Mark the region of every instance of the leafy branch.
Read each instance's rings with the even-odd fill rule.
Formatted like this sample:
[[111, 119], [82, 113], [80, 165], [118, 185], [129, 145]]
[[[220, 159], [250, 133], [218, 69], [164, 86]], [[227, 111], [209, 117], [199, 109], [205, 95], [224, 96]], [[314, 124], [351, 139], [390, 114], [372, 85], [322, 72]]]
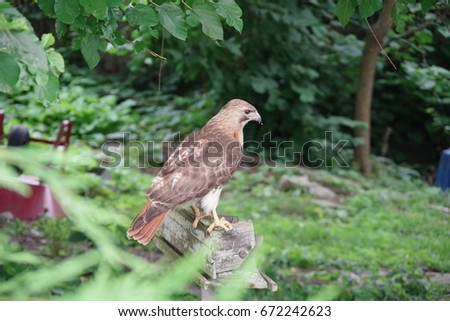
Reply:
[[[46, 16], [55, 19], [56, 36], [61, 39], [70, 31], [73, 36], [73, 47], [80, 50], [89, 67], [94, 69], [100, 60], [100, 52], [105, 52], [109, 45], [118, 48], [126, 44], [132, 43], [136, 52], [141, 52], [144, 48], [143, 42], [129, 40], [125, 30], [136, 30], [158, 39], [164, 31], [183, 42], [187, 39], [189, 30], [201, 25], [202, 32], [213, 41], [224, 40], [222, 21], [239, 32], [243, 29], [242, 11], [234, 0], [218, 0], [214, 1], [196, 0], [185, 0], [176, 3], [168, 1], [112, 0], [37, 0], [37, 4]], [[44, 102], [56, 100], [59, 87], [58, 75], [64, 71], [64, 59], [53, 49], [40, 44], [27, 20], [11, 4], [4, 3], [0, 5], [0, 82], [0, 92], [9, 92], [22, 81], [37, 85], [37, 91]], [[156, 55], [152, 50], [147, 49], [152, 55]], [[24, 75], [21, 70], [27, 71]]]
[[[358, 9], [359, 15], [362, 19], [366, 19], [372, 16], [383, 8], [383, 0], [337, 0], [336, 9], [335, 13], [342, 26], [345, 27]], [[448, 8], [448, 0], [443, 1], [433, 0], [396, 0], [391, 12], [391, 18], [393, 19], [397, 32], [402, 33], [405, 31], [406, 22], [410, 20], [410, 16], [408, 7], [415, 4], [419, 5], [424, 13], [429, 12], [434, 7], [438, 8], [443, 5]]]

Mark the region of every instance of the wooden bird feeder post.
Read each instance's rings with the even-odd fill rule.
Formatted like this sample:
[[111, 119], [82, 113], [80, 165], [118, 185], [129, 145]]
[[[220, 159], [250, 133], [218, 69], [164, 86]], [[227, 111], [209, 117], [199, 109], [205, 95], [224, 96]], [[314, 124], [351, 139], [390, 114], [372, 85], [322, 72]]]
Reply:
[[277, 290], [277, 284], [262, 272], [257, 269], [253, 252], [262, 242], [262, 236], [254, 234], [253, 224], [251, 220], [239, 221], [237, 217], [231, 216], [225, 218], [233, 224], [233, 229], [227, 232], [223, 231], [213, 231], [210, 236], [206, 236], [206, 230], [211, 222], [206, 217], [199, 222], [197, 230], [192, 228], [192, 223], [194, 219], [194, 214], [185, 210], [177, 210], [170, 213], [161, 226], [159, 236], [155, 237], [155, 244], [162, 252], [172, 260], [176, 260], [184, 255], [201, 250], [206, 257], [203, 267], [203, 273], [198, 275], [196, 281], [201, 291], [201, 300], [214, 300], [214, 288], [221, 287], [227, 283], [238, 278], [240, 286], [247, 288]]

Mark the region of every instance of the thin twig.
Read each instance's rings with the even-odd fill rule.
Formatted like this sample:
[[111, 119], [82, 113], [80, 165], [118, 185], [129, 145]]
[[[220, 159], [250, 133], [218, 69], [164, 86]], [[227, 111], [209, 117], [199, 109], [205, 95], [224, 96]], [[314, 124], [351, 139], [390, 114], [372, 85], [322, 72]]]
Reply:
[[157, 53], [147, 48], [145, 48], [146, 53], [147, 52], [151, 55], [160, 59], [165, 60], [168, 58], [164, 57]]
[[366, 17], [365, 20], [372, 34], [376, 41], [382, 52], [391, 64], [395, 70], [397, 69], [395, 65], [388, 55], [379, 41], [368, 20]]
[[402, 34], [398, 34], [394, 39], [397, 39], [402, 38], [406, 39], [412, 36], [419, 31], [420, 31], [434, 24], [436, 22], [434, 21], [427, 21], [407, 31]]
[[191, 7], [183, 0], [180, 1], [190, 10], [192, 10], [192, 7]]
[[158, 96], [161, 92], [161, 84], [162, 76], [163, 62], [165, 59], [164, 57], [163, 59], [164, 53], [164, 42], [165, 38], [164, 29], [162, 29], [161, 49], [161, 51], [160, 58], [161, 56], [160, 62], [158, 78]]

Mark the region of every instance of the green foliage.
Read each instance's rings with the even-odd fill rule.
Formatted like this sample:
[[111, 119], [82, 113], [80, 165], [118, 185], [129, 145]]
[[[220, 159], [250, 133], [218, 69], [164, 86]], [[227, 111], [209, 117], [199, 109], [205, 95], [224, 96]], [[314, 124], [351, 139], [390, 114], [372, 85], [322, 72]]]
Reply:
[[[428, 66], [411, 62], [403, 64], [400, 70], [394, 73], [389, 72], [385, 74], [385, 79], [379, 81], [376, 85], [373, 107], [378, 116], [373, 121], [373, 137], [382, 137], [387, 126], [394, 130], [387, 156], [398, 162], [405, 161], [424, 164], [432, 162], [438, 159], [441, 150], [446, 148], [450, 145], [449, 128], [450, 120], [448, 115], [449, 101], [449, 70], [434, 65]], [[381, 140], [374, 140], [375, 150], [380, 150]], [[417, 154], [418, 149], [423, 151]]]
[[[262, 130], [250, 125], [246, 129], [246, 139], [260, 141], [264, 132], [271, 132], [273, 138], [279, 141], [288, 140], [295, 140], [295, 151], [299, 152], [306, 141], [323, 139], [326, 131], [332, 127], [324, 120], [337, 112], [348, 120], [332, 126], [337, 138], [348, 137], [354, 125], [348, 126], [353, 105], [352, 96], [358, 63], [356, 57], [360, 54], [362, 42], [353, 35], [344, 36], [327, 25], [334, 9], [333, 3], [328, 3], [319, 9], [312, 1], [300, 4], [293, 2], [279, 4], [260, 1], [242, 2], [246, 27], [241, 36], [236, 36], [225, 29], [223, 47], [216, 46], [211, 42], [202, 41], [200, 34], [191, 33], [196, 40], [183, 44], [167, 39], [162, 84], [162, 90], [166, 93], [176, 92], [177, 95], [200, 99], [205, 92], [215, 97], [210, 109], [204, 111], [205, 121], [211, 116], [229, 99], [239, 97], [247, 100], [256, 106], [266, 121]], [[147, 84], [143, 87], [151, 89], [161, 61], [149, 58], [145, 53], [133, 57], [130, 63], [135, 84]], [[155, 40], [142, 33], [135, 33], [134, 39], [147, 43], [151, 47]], [[335, 73], [342, 65], [346, 66], [345, 73]], [[349, 157], [352, 143], [345, 145]], [[189, 109], [193, 114], [200, 110]], [[292, 158], [292, 153], [286, 156]], [[324, 121], [317, 121], [323, 117]]]
[[141, 4], [136, 4], [135, 6], [127, 8], [125, 15], [127, 20], [131, 26], [138, 26], [144, 29], [146, 25], [153, 27], [158, 23], [158, 18], [156, 13], [154, 9], [148, 6]]
[[[195, 23], [187, 24], [185, 18], [201, 22], [203, 34], [214, 40], [223, 40], [223, 28], [219, 18], [223, 17], [226, 23], [241, 32], [242, 26], [241, 12], [239, 7], [233, 0], [221, 1], [215, 3], [196, 1], [190, 6], [182, 1], [187, 10], [183, 10], [183, 5], [167, 1], [162, 3], [133, 1], [87, 0], [38, 0], [39, 7], [49, 18], [55, 18], [55, 28], [57, 36], [61, 38], [71, 31], [73, 36], [73, 48], [80, 49], [83, 57], [91, 70], [100, 62], [100, 53], [106, 51], [108, 44], [116, 48], [132, 42], [127, 38], [128, 31], [123, 25], [126, 20], [130, 28], [146, 32], [157, 38], [161, 27], [180, 40], [186, 40], [189, 27], [195, 27]], [[13, 7], [7, 3], [0, 3], [0, 91], [8, 92], [20, 84], [33, 85], [40, 101], [48, 103], [56, 100], [59, 88], [58, 76], [64, 71], [64, 61], [61, 55], [50, 47], [55, 40], [49, 41], [48, 35], [40, 44], [28, 21]], [[142, 42], [136, 42], [136, 52], [143, 50]]]
[[450, 144], [450, 117], [447, 112], [450, 105], [450, 70], [436, 66], [420, 67], [414, 64], [405, 64], [406, 80], [412, 84], [418, 89], [415, 93], [417, 98], [419, 98], [427, 108], [425, 108], [425, 113], [429, 114], [431, 118], [427, 117], [425, 127], [429, 136], [432, 137], [434, 142], [446, 147]]
[[[135, 134], [138, 130], [131, 125], [137, 122], [138, 116], [130, 111], [135, 104], [134, 100], [125, 100], [118, 102], [119, 98], [113, 94], [100, 96], [96, 93], [89, 92], [84, 86], [88, 84], [84, 80], [75, 78], [74, 82], [68, 86], [61, 87], [59, 101], [52, 103], [47, 107], [43, 106], [39, 99], [31, 92], [19, 93], [14, 93], [7, 97], [0, 98], [6, 115], [6, 133], [17, 123], [23, 124], [30, 130], [32, 135], [47, 138], [54, 138], [62, 120], [67, 119], [73, 121], [72, 141], [82, 140], [86, 144], [93, 146], [99, 146], [107, 139], [122, 139], [124, 131]], [[94, 85], [96, 80], [90, 80], [89, 84]]]
[[428, 12], [431, 8], [437, 1], [438, 0], [422, 0], [421, 3], [421, 4], [423, 11]]
[[196, 25], [186, 23], [186, 19], [196, 19], [201, 22], [203, 33], [212, 39], [222, 39], [223, 30], [220, 21], [220, 17], [224, 17], [226, 23], [240, 31], [242, 27], [241, 12], [239, 6], [232, 0], [214, 2], [190, 1], [174, 3], [169, 1], [145, 2], [137, 1], [79, 0], [75, 1], [59, 0], [41, 0], [37, 2], [47, 16], [56, 18], [57, 29], [62, 30], [61, 35], [65, 34], [65, 30], [70, 30], [78, 35], [74, 39], [76, 46], [81, 48], [84, 57], [90, 68], [94, 68], [99, 62], [99, 52], [105, 51], [108, 43], [117, 48], [129, 42], [123, 23], [127, 22], [131, 28], [147, 32], [158, 39], [161, 26], [171, 35], [183, 41], [187, 38], [189, 28]]
[[59, 86], [58, 76], [64, 71], [64, 62], [62, 57], [55, 49], [51, 47], [54, 43], [54, 39], [52, 35], [46, 34], [42, 35], [41, 42], [35, 35], [31, 26], [24, 16], [20, 13], [8, 3], [0, 3], [0, 92], [8, 93], [17, 87], [30, 87], [34, 89], [34, 92], [41, 101], [55, 101]]
[[[54, 0], [54, 10], [55, 14], [62, 23], [70, 24], [74, 22], [76, 18], [80, 15], [82, 11], [82, 7], [78, 1], [63, 0]], [[87, 6], [86, 9], [87, 12], [92, 13]]]
[[[343, 27], [347, 25], [354, 14], [356, 8], [358, 8], [360, 18], [363, 19], [373, 16], [377, 12], [382, 9], [383, 4], [383, 0], [338, 0], [336, 6], [335, 14]], [[406, 22], [411, 21], [412, 16], [410, 12], [413, 7], [418, 3], [424, 13], [428, 12], [437, 1], [438, 0], [396, 0], [394, 3], [391, 14], [393, 20], [396, 27], [396, 32], [403, 33], [405, 30]]]
[[350, 20], [354, 13], [357, 5], [357, 1], [355, 0], [339, 0], [336, 5], [336, 12], [335, 12], [342, 26], [346, 26]]
[[183, 11], [179, 7], [172, 3], [165, 3], [157, 7], [157, 12], [158, 10], [161, 25], [170, 33], [175, 37], [181, 40], [185, 40], [187, 37], [187, 25], [185, 21], [185, 17]]
[[[124, 242], [126, 229], [134, 213], [117, 211], [116, 207], [120, 200], [116, 198], [108, 209], [98, 206], [94, 201], [81, 197], [68, 188], [79, 184], [79, 175], [64, 175], [48, 167], [60, 167], [62, 163], [68, 161], [76, 163], [80, 155], [74, 154], [64, 155], [43, 155], [40, 151], [28, 150], [2, 150], [0, 154], [2, 168], [12, 163], [21, 166], [28, 173], [37, 175], [45, 181], [61, 201], [69, 216], [67, 220], [50, 220], [43, 218], [28, 224], [0, 221], [2, 225], [0, 252], [0, 297], [11, 299], [48, 299], [58, 297], [69, 299], [144, 299], [148, 300], [163, 299], [173, 299], [180, 293], [184, 293], [183, 287], [192, 281], [198, 268], [199, 256], [188, 257], [170, 269], [170, 273], [165, 273], [162, 266], [154, 264], [132, 254], [134, 244], [128, 241]], [[28, 243], [24, 239], [33, 235], [43, 242]], [[0, 184], [9, 177], [1, 176]], [[35, 243], [42, 244], [33, 249]], [[157, 281], [141, 282], [146, 279]]]
[[[328, 209], [315, 204], [311, 196], [298, 191], [282, 192], [275, 186], [281, 175], [301, 174], [301, 168], [294, 169], [261, 167], [252, 173], [247, 170], [238, 171], [225, 190], [220, 208], [225, 214], [254, 219], [256, 233], [265, 235], [259, 267], [278, 283], [279, 292], [230, 290], [221, 294], [221, 298], [256, 300], [434, 300], [444, 298], [449, 289], [448, 284], [427, 277], [429, 271], [450, 272], [447, 240], [449, 228], [447, 214], [433, 208], [448, 205], [448, 197], [437, 189], [428, 187], [418, 180], [395, 174], [402, 171], [394, 165], [387, 163], [383, 171], [371, 182], [352, 171], [341, 171], [337, 176], [326, 171], [316, 172], [311, 178], [343, 192], [348, 198], [341, 209]], [[151, 245], [145, 249], [125, 239], [125, 230], [135, 212], [140, 208], [149, 178], [132, 170], [114, 169], [109, 184], [110, 192], [90, 199], [82, 198], [66, 189], [81, 184], [86, 168], [73, 166], [80, 159], [76, 150], [64, 156], [48, 153], [44, 159], [33, 151], [4, 151], [0, 156], [3, 161], [20, 165], [29, 173], [41, 175], [55, 191], [69, 213], [68, 219], [52, 220], [43, 218], [27, 223], [0, 218], [1, 233], [0, 252], [0, 297], [7, 299], [38, 299], [117, 300], [194, 299], [182, 289], [194, 279], [198, 258], [191, 257], [169, 268], [164, 262], [150, 263], [132, 254], [138, 250], [145, 254], [154, 249]], [[66, 164], [61, 168], [71, 171], [63, 175], [65, 184], [61, 185], [62, 176], [46, 166], [61, 167], [63, 159]], [[6, 176], [1, 171], [1, 184]]]
[[[352, 147], [361, 142], [351, 139], [351, 131], [363, 125], [352, 120], [353, 97], [362, 44], [359, 26], [354, 34], [344, 34], [334, 16], [336, 10], [342, 24], [348, 23], [356, 10], [364, 18], [379, 11], [381, 1], [339, 1], [336, 8], [331, 1], [271, 2], [256, 0], [241, 3], [242, 10], [233, 0], [168, 2], [164, 1], [75, 1], [42, 0], [37, 2], [44, 13], [56, 19], [55, 31], [58, 37], [70, 36], [74, 46], [53, 48], [55, 37], [44, 32], [40, 40], [33, 36], [28, 21], [9, 6], [0, 6], [0, 38], [18, 44], [18, 49], [1, 45], [0, 54], [0, 85], [7, 94], [0, 96], [0, 103], [6, 110], [6, 133], [15, 124], [22, 123], [31, 129], [33, 137], [54, 137], [60, 121], [67, 118], [74, 122], [73, 143], [68, 154], [51, 154], [35, 145], [22, 153], [0, 149], [0, 185], [25, 194], [30, 191], [16, 180], [17, 173], [7, 164], [21, 165], [28, 174], [38, 175], [56, 191], [69, 215], [68, 219], [50, 220], [41, 218], [31, 224], [0, 218], [0, 297], [7, 299], [167, 299], [192, 298], [182, 289], [193, 280], [197, 268], [194, 257], [169, 268], [164, 262], [151, 263], [133, 254], [154, 251], [154, 245], [144, 248], [125, 239], [125, 230], [145, 200], [145, 191], [153, 177], [131, 169], [117, 168], [109, 169], [110, 179], [104, 180], [93, 173], [104, 155], [85, 146], [99, 147], [105, 140], [121, 140], [123, 132], [131, 132], [130, 139], [158, 142], [171, 139], [178, 130], [182, 136], [201, 127], [228, 99], [238, 97], [249, 100], [260, 110], [265, 122], [264, 130], [246, 127], [246, 139], [259, 139], [269, 130], [277, 141], [294, 140], [298, 152], [304, 142], [312, 139], [328, 145], [332, 142], [323, 131], [333, 131], [335, 144], [338, 139], [350, 140], [343, 153], [347, 161], [352, 158]], [[224, 191], [219, 211], [254, 220], [256, 232], [265, 238], [260, 268], [279, 283], [278, 293], [229, 291], [220, 297], [228, 299], [258, 299], [382, 300], [441, 299], [449, 292], [448, 284], [427, 278], [430, 271], [450, 272], [447, 214], [438, 208], [448, 208], [448, 195], [425, 185], [416, 170], [377, 157], [375, 163], [375, 177], [369, 180], [350, 170], [317, 171], [310, 179], [333, 189], [345, 203], [337, 209], [319, 206], [312, 195], [299, 189], [283, 192], [276, 187], [281, 174], [305, 174], [304, 169], [262, 168], [238, 171]], [[380, 76], [375, 88], [374, 105], [373, 143], [378, 149], [386, 126], [394, 128], [389, 155], [399, 160], [416, 161], [403, 149], [412, 145], [413, 155], [427, 155], [416, 147], [428, 138], [435, 154], [438, 146], [448, 148], [448, 117], [449, 89], [447, 31], [431, 26], [407, 38], [391, 35], [387, 50], [400, 67], [396, 73], [385, 70], [381, 61], [377, 67]], [[412, 5], [414, 1], [397, 1], [392, 14], [398, 31], [404, 30], [415, 22], [431, 24], [438, 16], [432, 1], [422, 1], [422, 6]], [[115, 55], [108, 65], [129, 63], [123, 75], [100, 76], [73, 68], [74, 51], [79, 49], [91, 68], [96, 66], [104, 49]], [[159, 48], [162, 27], [166, 30], [161, 92], [157, 92], [156, 86], [161, 60], [149, 55], [147, 48]], [[123, 151], [124, 157], [134, 167], [141, 164], [133, 151]], [[58, 81], [63, 84], [58, 100], [44, 105], [39, 100], [55, 100]], [[66, 53], [71, 67], [58, 78], [66, 68], [59, 52]], [[163, 147], [155, 145], [152, 152], [162, 161]], [[28, 236], [39, 246], [32, 248], [26, 241]], [[38, 71], [47, 63], [48, 72]], [[177, 39], [190, 39], [186, 44]]]
[[372, 16], [373, 14], [381, 9], [383, 5], [383, 0], [359, 0], [359, 11], [361, 18], [366, 18]]
[[[363, 42], [355, 35], [342, 35], [336, 21], [330, 21], [335, 7], [330, 3], [319, 9], [314, 3], [281, 5], [256, 2], [242, 5], [248, 23], [242, 37], [225, 29], [223, 47], [216, 46], [214, 42], [206, 41], [199, 28], [190, 30], [190, 42], [182, 43], [171, 37], [166, 38], [161, 82], [163, 94], [157, 92], [156, 86], [161, 61], [143, 49], [161, 45], [148, 29], [136, 30], [130, 35], [135, 46], [123, 46], [118, 49], [110, 47], [109, 52], [120, 56], [110, 64], [121, 63], [119, 59], [129, 61], [127, 73], [116, 83], [101, 92], [117, 92], [118, 102], [130, 98], [137, 102], [132, 112], [140, 114], [137, 132], [142, 132], [152, 128], [152, 140], [169, 139], [174, 132], [180, 131], [183, 135], [202, 126], [228, 99], [239, 97], [251, 101], [261, 112], [266, 125], [261, 129], [249, 125], [246, 129], [246, 139], [259, 141], [265, 132], [272, 132], [272, 137], [279, 141], [287, 140], [295, 142], [295, 152], [304, 152], [303, 144], [311, 140], [333, 146], [325, 136], [325, 131], [333, 131], [335, 142], [341, 139], [350, 141], [343, 147], [346, 162], [350, 164], [354, 147], [362, 143], [351, 136], [352, 130], [362, 124], [352, 123], [355, 87]], [[375, 151], [379, 152], [386, 126], [393, 127], [393, 117], [400, 132], [409, 127], [409, 119], [422, 117], [427, 106], [406, 99], [413, 87], [409, 85], [401, 98], [383, 86], [398, 74], [382, 70], [386, 67], [380, 62], [378, 72], [380, 79], [376, 84], [376, 94], [374, 98], [374, 110], [380, 113], [379, 108], [385, 106], [381, 113], [382, 117], [375, 117], [373, 126]], [[438, 46], [436, 32], [431, 27], [420, 32], [412, 38], [393, 37], [387, 50], [402, 71], [401, 61], [415, 61], [421, 65], [423, 56], [431, 66], [436, 63], [436, 57], [444, 57], [441, 51], [445, 46]], [[430, 12], [425, 19], [418, 8], [417, 18], [422, 25], [438, 18]], [[403, 117], [392, 116], [406, 114], [408, 109], [399, 109], [406, 104], [421, 110], [416, 114]], [[422, 92], [431, 100], [432, 92]], [[324, 159], [324, 149], [316, 155]], [[398, 141], [405, 140], [394, 135], [392, 139]], [[188, 18], [194, 16], [188, 7]], [[415, 13], [408, 6], [408, 15]], [[385, 115], [385, 111], [395, 111], [390, 115]], [[432, 52], [436, 47], [442, 54]], [[264, 33], [258, 31], [268, 25]], [[434, 141], [443, 141], [441, 136]], [[130, 128], [134, 120], [131, 116]], [[292, 152], [287, 157], [292, 158]]]
[[[447, 110], [448, 103], [446, 97], [447, 85], [446, 74], [448, 65], [436, 57], [447, 54], [447, 50], [442, 51], [440, 43], [448, 36], [441, 33], [438, 25], [445, 23], [440, 16], [448, 10], [448, 1], [419, 1], [399, 0], [394, 2], [391, 14], [397, 32], [404, 35], [388, 34], [388, 44], [385, 48], [387, 54], [395, 63], [399, 70], [393, 72], [387, 67], [379, 63], [377, 67], [377, 80], [375, 84], [376, 89], [373, 96], [371, 134], [373, 147], [377, 154], [381, 151], [386, 152], [386, 147], [390, 147], [388, 155], [396, 160], [422, 164], [436, 162], [441, 149], [448, 147], [448, 124]], [[336, 14], [344, 27], [353, 15], [354, 9], [358, 6], [360, 18], [366, 18], [372, 16], [382, 8], [382, 1], [354, 1], [344, 0], [338, 2]], [[393, 134], [385, 136], [389, 131]], [[415, 153], [420, 149], [422, 153]]]
[[[447, 214], [438, 208], [448, 206], [448, 195], [435, 188], [428, 187], [407, 169], [385, 162], [373, 180], [369, 180], [352, 171], [341, 171], [334, 174], [326, 171], [308, 171], [310, 178], [334, 189], [348, 198], [342, 207], [333, 209], [317, 205], [311, 195], [297, 190], [282, 192], [275, 186], [282, 175], [306, 174], [302, 168], [262, 167], [252, 171], [244, 170], [238, 171], [224, 190], [219, 210], [231, 215], [253, 219], [256, 233], [264, 235], [264, 242], [258, 266], [279, 284], [279, 292], [229, 290], [220, 294], [223, 299], [272, 300], [434, 300], [444, 298], [449, 289], [449, 285], [427, 276], [429, 271], [450, 272]], [[125, 231], [132, 218], [142, 205], [151, 177], [133, 170], [118, 168], [111, 171], [111, 181], [99, 180], [89, 184], [91, 192], [86, 193], [86, 177], [93, 175], [87, 172], [97, 162], [83, 150], [71, 149], [67, 155], [42, 153], [34, 150], [23, 151], [1, 150], [0, 155], [0, 170], [10, 164], [20, 165], [28, 173], [42, 177], [61, 200], [69, 215], [67, 219], [51, 220], [44, 218], [28, 223], [0, 218], [0, 297], [5, 299], [154, 300], [195, 299], [182, 289], [194, 279], [200, 258], [194, 256], [169, 267], [163, 260], [156, 263], [148, 262], [131, 253], [147, 253], [154, 250], [152, 244], [145, 249], [126, 239]], [[17, 175], [12, 171], [0, 177], [0, 185]], [[63, 175], [48, 166], [65, 170]], [[92, 193], [93, 188], [102, 188], [101, 192]]]
[[223, 40], [223, 29], [218, 15], [212, 14], [216, 11], [215, 6], [209, 3], [194, 5], [192, 9], [192, 13], [191, 16], [195, 22], [195, 20], [200, 22], [202, 26], [202, 32], [209, 37], [213, 39], [219, 40]]
[[12, 55], [0, 52], [0, 76], [1, 78], [0, 83], [0, 87], [3, 92], [7, 91], [14, 86], [18, 82], [20, 73], [20, 68], [16, 60]]
[[241, 8], [232, 0], [219, 0], [215, 5], [220, 16], [223, 17], [228, 25], [236, 29], [241, 34], [243, 27], [243, 22], [241, 18], [242, 14]]

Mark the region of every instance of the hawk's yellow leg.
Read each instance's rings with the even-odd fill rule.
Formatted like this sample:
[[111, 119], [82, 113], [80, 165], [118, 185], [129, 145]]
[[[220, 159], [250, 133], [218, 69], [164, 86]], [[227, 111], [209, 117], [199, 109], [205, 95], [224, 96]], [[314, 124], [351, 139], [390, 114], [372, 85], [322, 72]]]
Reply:
[[192, 204], [191, 208], [193, 211], [195, 215], [195, 218], [192, 224], [193, 228], [197, 229], [198, 224], [202, 218], [206, 217], [208, 215], [203, 214], [197, 206], [193, 205]]

